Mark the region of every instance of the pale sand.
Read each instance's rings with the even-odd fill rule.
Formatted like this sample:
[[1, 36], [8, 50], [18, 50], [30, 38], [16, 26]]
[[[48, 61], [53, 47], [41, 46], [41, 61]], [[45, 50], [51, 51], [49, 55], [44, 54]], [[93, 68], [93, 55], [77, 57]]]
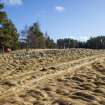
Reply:
[[[21, 57], [21, 58], [16, 56], [15, 53], [2, 55], [0, 57], [0, 105], [105, 105], [105, 51], [103, 50], [98, 51], [79, 49], [63, 50], [59, 50], [55, 49], [57, 50], [39, 50], [37, 56], [31, 57], [27, 58], [27, 57], [23, 59], [22, 57], [28, 56], [27, 55], [27, 54]], [[35, 50], [32, 52], [37, 53]]]

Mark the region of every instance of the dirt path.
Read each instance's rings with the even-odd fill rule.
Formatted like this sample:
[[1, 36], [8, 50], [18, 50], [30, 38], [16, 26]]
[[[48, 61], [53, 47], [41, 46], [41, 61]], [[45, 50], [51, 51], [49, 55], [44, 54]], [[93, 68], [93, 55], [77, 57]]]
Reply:
[[82, 59], [76, 60], [71, 62], [67, 62], [54, 66], [53, 74], [52, 72], [48, 72], [50, 71], [48, 67], [46, 72], [46, 69], [45, 72], [41, 74], [40, 71], [37, 78], [31, 78], [31, 80], [27, 80], [26, 78], [31, 75], [35, 73], [35, 72], [26, 73], [21, 75], [18, 78], [18, 76], [13, 78], [9, 78], [12, 80], [13, 79], [18, 80], [18, 79], [22, 81], [22, 77], [24, 81], [22, 84], [19, 84], [15, 86], [17, 87], [13, 87], [9, 89], [1, 94], [0, 95], [0, 101], [2, 101], [8, 99], [8, 97], [12, 97], [21, 93], [21, 92], [25, 92], [28, 89], [30, 89], [38, 85], [39, 84], [43, 84], [44, 82], [48, 82], [48, 81], [56, 78], [56, 77], [64, 75], [69, 73], [71, 76], [74, 75], [75, 71], [81, 67], [86, 67], [84, 66], [89, 65], [97, 61], [101, 61], [101, 60], [105, 59], [105, 58], [104, 54], [100, 54], [100, 55], [89, 57]]
[[[68, 68], [68, 65], [70, 67], [75, 66], [75, 65], [85, 61], [86, 62], [88, 62], [89, 59], [91, 62], [91, 58], [93, 61], [93, 59], [100, 58], [101, 56], [101, 58], [105, 56], [105, 54], [101, 54], [99, 55], [100, 54], [88, 57], [82, 58], [77, 60], [69, 61], [71, 62], [66, 62], [54, 65], [46, 67], [43, 68], [46, 69], [48, 71], [48, 69], [53, 67], [53, 69], [61, 69], [62, 70], [64, 68]], [[5, 80], [20, 79], [21, 77], [21, 79], [36, 73], [38, 72], [39, 74], [39, 71], [41, 72], [41, 69], [35, 71], [31, 71], [24, 73], [19, 74], [21, 75], [11, 76], [12, 77], [8, 76], [12, 71], [9, 72], [4, 75], [3, 75], [1, 79], [3, 78], [4, 79], [5, 77]], [[14, 70], [13, 69], [13, 71], [14, 71]], [[49, 72], [47, 72], [47, 73], [48, 73]], [[44, 73], [44, 75], [45, 75], [45, 74]]]

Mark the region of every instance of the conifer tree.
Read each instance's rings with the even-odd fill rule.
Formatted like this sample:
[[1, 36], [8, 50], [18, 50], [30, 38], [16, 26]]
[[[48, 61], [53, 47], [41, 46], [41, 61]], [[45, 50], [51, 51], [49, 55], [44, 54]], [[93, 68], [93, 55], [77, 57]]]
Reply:
[[18, 41], [18, 36], [17, 29], [16, 29], [14, 24], [13, 24], [11, 20], [9, 20], [6, 13], [3, 9], [4, 9], [4, 4], [2, 3], [0, 3], [0, 48], [6, 49], [5, 48], [17, 49], [19, 44]]

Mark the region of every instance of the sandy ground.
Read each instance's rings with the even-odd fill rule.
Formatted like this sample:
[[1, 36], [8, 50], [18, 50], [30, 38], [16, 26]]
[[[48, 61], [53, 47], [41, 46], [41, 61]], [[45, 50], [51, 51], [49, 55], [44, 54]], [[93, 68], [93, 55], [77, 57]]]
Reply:
[[105, 51], [103, 50], [91, 50], [79, 49], [63, 50], [59, 50], [55, 49], [57, 50], [34, 50], [27, 53], [29, 54], [24, 54], [24, 51], [17, 51], [10, 54], [0, 55], [0, 105], [105, 105]]

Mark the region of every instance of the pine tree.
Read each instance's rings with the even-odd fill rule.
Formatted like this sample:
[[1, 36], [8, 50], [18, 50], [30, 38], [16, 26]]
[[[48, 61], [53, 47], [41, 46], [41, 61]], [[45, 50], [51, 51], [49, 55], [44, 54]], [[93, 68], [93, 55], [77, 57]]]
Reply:
[[53, 39], [51, 39], [47, 33], [46, 31], [45, 36], [46, 48], [56, 48], [56, 44], [55, 44]]
[[12, 22], [11, 20], [8, 20], [7, 24], [6, 22], [4, 26], [7, 31], [8, 36], [9, 34], [10, 39], [9, 40], [10, 48], [14, 50], [18, 48], [19, 46], [19, 44], [18, 39], [19, 35], [15, 26]]
[[41, 33], [40, 27], [38, 22], [35, 23], [29, 28], [28, 33], [27, 39], [29, 43], [29, 46], [32, 48], [45, 48], [45, 39], [42, 32]]
[[8, 19], [6, 12], [3, 11], [4, 7], [4, 4], [0, 3], [0, 47], [4, 49], [5, 48], [17, 49], [18, 47], [18, 34], [14, 24], [13, 24], [11, 20]]
[[4, 23], [6, 23], [6, 20], [7, 16], [5, 12], [3, 11], [4, 7], [4, 4], [0, 3], [0, 47], [4, 49], [4, 47], [8, 44], [6, 43], [8, 38], [4, 36], [4, 33], [7, 31], [5, 30], [4, 29]]

